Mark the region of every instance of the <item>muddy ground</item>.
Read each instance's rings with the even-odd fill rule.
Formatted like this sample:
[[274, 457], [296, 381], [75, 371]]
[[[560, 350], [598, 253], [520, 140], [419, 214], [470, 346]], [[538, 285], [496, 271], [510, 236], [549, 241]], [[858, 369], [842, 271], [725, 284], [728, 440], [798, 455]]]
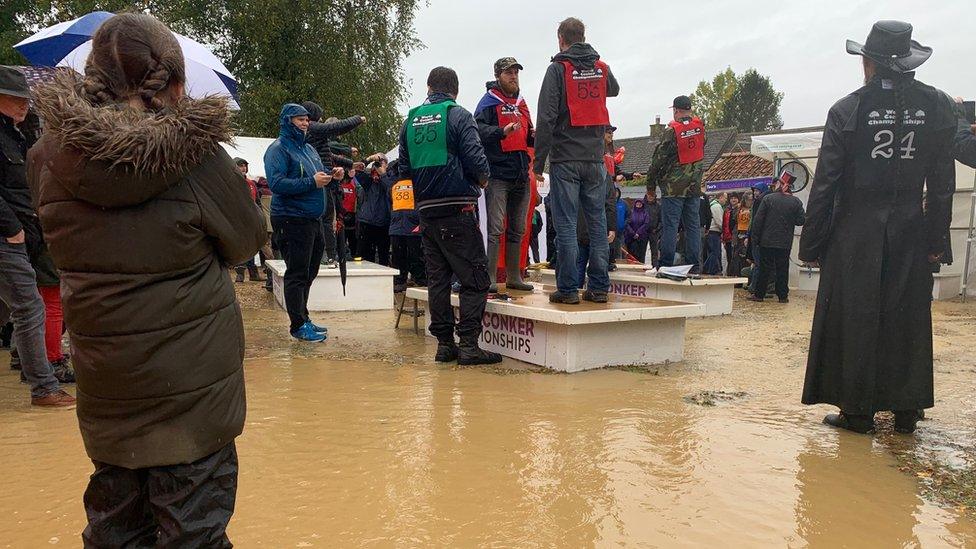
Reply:
[[[937, 404], [914, 437], [894, 434], [886, 422], [875, 437], [836, 432], [819, 423], [831, 407], [799, 405], [813, 298], [795, 295], [790, 305], [749, 303], [738, 297], [732, 316], [688, 321], [684, 362], [651, 367], [623, 368], [568, 375], [551, 373], [507, 359], [498, 368], [468, 369], [433, 364], [434, 343], [413, 334], [408, 317], [396, 332], [391, 311], [312, 315], [330, 327], [330, 341], [318, 345], [293, 342], [286, 334], [287, 318], [258, 283], [239, 285], [247, 335], [248, 424], [238, 443], [242, 462], [238, 509], [229, 532], [239, 547], [426, 546], [760, 546], [976, 546], [976, 402], [973, 381], [976, 377], [976, 303], [936, 303], [934, 311]], [[15, 376], [0, 367], [0, 472], [0, 547], [77, 546], [85, 520], [80, 501], [89, 469], [72, 414], [32, 411]]]

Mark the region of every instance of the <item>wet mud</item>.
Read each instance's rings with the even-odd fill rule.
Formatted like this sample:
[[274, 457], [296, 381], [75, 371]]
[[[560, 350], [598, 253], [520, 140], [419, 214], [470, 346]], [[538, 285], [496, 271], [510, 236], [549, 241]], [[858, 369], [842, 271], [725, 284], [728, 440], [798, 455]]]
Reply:
[[[240, 287], [248, 339], [245, 364], [249, 407], [245, 434], [238, 440], [241, 468], [237, 510], [229, 532], [238, 547], [470, 547], [652, 547], [723, 546], [835, 547], [976, 546], [973, 463], [976, 417], [974, 391], [976, 304], [940, 303], [934, 306], [937, 404], [914, 437], [893, 434], [887, 425], [874, 437], [834, 431], [819, 422], [831, 408], [799, 405], [813, 301], [800, 295], [787, 305], [738, 302], [733, 316], [688, 321], [685, 362], [645, 368], [616, 368], [569, 375], [549, 373], [509, 359], [493, 369], [469, 369], [433, 364], [434, 343], [413, 333], [408, 315], [394, 332], [392, 311], [313, 315], [330, 327], [330, 341], [317, 345], [292, 342], [286, 335], [286, 316], [255, 283]], [[0, 547], [78, 546], [85, 521], [81, 498], [90, 470], [73, 413], [32, 411], [14, 372], [6, 371], [7, 353], [0, 354]]]

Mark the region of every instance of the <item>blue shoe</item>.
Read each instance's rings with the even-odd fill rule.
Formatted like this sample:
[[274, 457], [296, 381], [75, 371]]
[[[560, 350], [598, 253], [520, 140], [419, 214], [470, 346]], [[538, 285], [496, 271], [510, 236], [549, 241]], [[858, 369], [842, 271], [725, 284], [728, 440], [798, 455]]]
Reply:
[[328, 334], [328, 328], [326, 327], [319, 326], [309, 320], [305, 325], [310, 327], [317, 333], [324, 334]]
[[326, 340], [326, 336], [316, 332], [307, 323], [297, 330], [291, 333], [291, 336], [301, 341], [314, 342], [321, 342]]

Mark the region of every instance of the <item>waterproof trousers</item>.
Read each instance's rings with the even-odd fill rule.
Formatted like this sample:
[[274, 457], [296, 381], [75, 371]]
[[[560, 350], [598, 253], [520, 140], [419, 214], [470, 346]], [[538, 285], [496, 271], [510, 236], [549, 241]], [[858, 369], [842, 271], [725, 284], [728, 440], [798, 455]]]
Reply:
[[96, 462], [83, 500], [89, 522], [82, 535], [84, 548], [228, 548], [233, 547], [225, 531], [234, 511], [238, 476], [238, 460], [235, 443], [231, 443], [220, 450], [193, 463], [132, 469]]
[[309, 318], [307, 304], [311, 286], [318, 274], [321, 260], [324, 253], [324, 232], [319, 218], [305, 218], [285, 216], [273, 216], [272, 221], [275, 233], [275, 240], [286, 266], [283, 284], [284, 299], [290, 322], [290, 333], [296, 332]]

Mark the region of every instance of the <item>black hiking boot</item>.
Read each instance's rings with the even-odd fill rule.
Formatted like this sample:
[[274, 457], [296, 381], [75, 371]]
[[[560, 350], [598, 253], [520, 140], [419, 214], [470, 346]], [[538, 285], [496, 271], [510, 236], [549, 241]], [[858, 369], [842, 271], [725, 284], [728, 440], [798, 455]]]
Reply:
[[783, 297], [778, 299], [778, 302], [782, 304], [788, 304], [789, 302], [789, 301], [788, 297]]
[[587, 290], [583, 294], [583, 300], [595, 303], [608, 303], [608, 296], [607, 292], [604, 292]]
[[921, 419], [919, 410], [909, 410], [905, 411], [894, 411], [894, 428], [896, 432], [904, 434], [912, 434], [916, 430], [917, 422]]
[[439, 342], [435, 357], [435, 362], [442, 363], [447, 363], [456, 361], [458, 358], [458, 346], [452, 341], [450, 342]]
[[60, 383], [65, 384], [75, 383], [76, 380], [75, 375], [68, 356], [63, 356], [62, 358], [51, 363], [53, 371], [55, 377]]
[[557, 291], [549, 294], [549, 300], [551, 303], [564, 304], [580, 304], [580, 298], [578, 292], [567, 294]]
[[265, 283], [264, 288], [269, 292], [273, 292], [273, 276], [269, 268], [265, 267]]
[[465, 366], [477, 365], [496, 364], [502, 362], [502, 355], [481, 349], [476, 340], [472, 341], [462, 342], [458, 348], [458, 364]]
[[861, 434], [868, 434], [873, 433], [875, 429], [873, 416], [867, 415], [861, 415], [847, 414], [842, 411], [838, 414], [829, 414], [823, 419], [823, 423], [830, 426], [844, 429]]

